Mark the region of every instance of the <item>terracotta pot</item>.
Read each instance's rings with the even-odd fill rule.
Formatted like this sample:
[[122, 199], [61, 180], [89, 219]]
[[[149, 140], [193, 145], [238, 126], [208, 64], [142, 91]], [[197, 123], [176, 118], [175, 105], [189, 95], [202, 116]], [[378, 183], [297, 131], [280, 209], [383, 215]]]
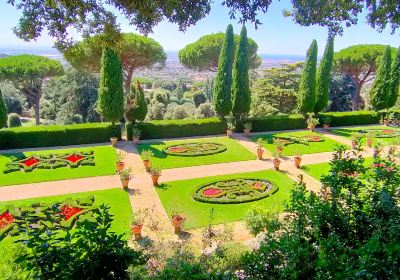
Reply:
[[130, 180], [128, 179], [121, 179], [120, 178], [123, 189], [128, 189], [129, 184]]
[[313, 125], [309, 125], [308, 127], [311, 132], [314, 132], [315, 131], [315, 127], [317, 126]]
[[245, 136], [250, 136], [250, 131], [252, 130], [248, 129], [244, 129], [244, 132]]
[[117, 137], [111, 137], [110, 139], [112, 146], [116, 147], [115, 146], [117, 145], [118, 139]]
[[353, 140], [351, 141], [352, 149], [356, 149], [357, 148], [357, 144], [355, 140]]
[[386, 119], [384, 121], [384, 125], [387, 126], [389, 125], [390, 121]]
[[132, 139], [134, 144], [137, 145], [139, 142], [140, 137], [138, 136], [133, 136], [133, 138]]
[[149, 172], [150, 170], [151, 164], [150, 160], [143, 160], [144, 165], [146, 172]]
[[160, 176], [159, 174], [151, 174], [152, 182], [153, 182], [153, 186], [158, 186], [159, 184], [158, 185], [158, 180]]
[[330, 125], [328, 124], [324, 124], [323, 127], [325, 130], [329, 130], [330, 129]]
[[261, 160], [262, 160], [264, 151], [262, 148], [258, 148], [257, 151], [258, 159]]
[[279, 171], [279, 167], [281, 162], [281, 160], [277, 158], [276, 158], [272, 160], [274, 161], [273, 162], [275, 170]]
[[233, 130], [228, 130], [230, 129], [226, 130], [226, 133], [228, 137], [231, 137], [233, 133]]
[[371, 148], [373, 144], [373, 139], [371, 138], [367, 138], [366, 142], [367, 146]]
[[142, 235], [141, 233], [143, 225], [144, 224], [132, 224], [130, 225], [131, 229], [131, 234], [134, 235], [135, 240], [140, 240], [142, 239]]
[[300, 156], [295, 156], [294, 159], [295, 166], [296, 168], [300, 168], [300, 166], [302, 159]]
[[124, 167], [125, 167], [125, 163], [121, 161], [119, 162], [117, 162], [116, 165], [116, 170], [119, 172], [123, 171]]
[[175, 234], [179, 234], [182, 230], [182, 225], [185, 219], [183, 216], [179, 215], [176, 215], [172, 216], [172, 223], [174, 227], [174, 232]]

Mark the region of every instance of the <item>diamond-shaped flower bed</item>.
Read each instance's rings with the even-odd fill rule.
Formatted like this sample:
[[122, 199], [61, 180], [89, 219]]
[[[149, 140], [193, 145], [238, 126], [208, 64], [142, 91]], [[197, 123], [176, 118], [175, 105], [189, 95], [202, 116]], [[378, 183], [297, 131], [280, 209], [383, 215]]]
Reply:
[[287, 146], [293, 144], [298, 144], [309, 145], [309, 142], [321, 142], [325, 141], [324, 139], [317, 135], [313, 135], [311, 133], [310, 135], [300, 136], [302, 137], [294, 136], [280, 136], [274, 137], [267, 142], [272, 143], [273, 143], [274, 140], [278, 140], [285, 146]]
[[278, 187], [269, 181], [264, 179], [245, 178], [247, 179], [235, 179], [223, 180], [214, 182], [199, 186], [193, 196], [196, 201], [208, 203], [225, 204], [233, 204], [249, 202], [259, 200], [268, 197], [278, 191]]
[[163, 151], [166, 154], [176, 156], [188, 156], [186, 157], [195, 156], [199, 156], [210, 155], [214, 154], [221, 153], [227, 150], [226, 146], [222, 144], [209, 142], [205, 143], [199, 142], [193, 143], [186, 143], [171, 145], [164, 148]]
[[68, 154], [62, 154], [36, 155], [27, 157], [19, 158], [14, 158], [10, 163], [6, 164], [6, 169], [2, 172], [5, 174], [18, 171], [31, 172], [36, 169], [54, 169], [58, 168], [65, 167], [75, 168], [81, 166], [95, 166], [94, 157], [94, 151], [89, 151], [87, 152], [76, 152]]

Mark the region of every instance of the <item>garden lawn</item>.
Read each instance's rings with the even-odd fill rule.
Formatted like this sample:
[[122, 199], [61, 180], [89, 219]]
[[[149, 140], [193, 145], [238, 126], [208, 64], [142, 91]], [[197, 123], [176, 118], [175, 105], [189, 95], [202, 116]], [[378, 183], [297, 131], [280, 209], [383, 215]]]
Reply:
[[291, 136], [296, 137], [301, 137], [309, 135], [318, 136], [325, 141], [319, 142], [309, 142], [309, 145], [298, 143], [290, 144], [285, 146], [283, 150], [283, 156], [290, 156], [294, 155], [298, 153], [304, 154], [308, 154], [326, 152], [333, 151], [335, 146], [336, 145], [341, 144], [322, 135], [324, 134], [307, 131], [301, 131], [297, 132], [274, 133], [262, 135], [255, 135], [250, 138], [255, 141], [260, 138], [264, 139], [266, 143], [262, 145], [269, 151], [273, 153], [276, 152], [276, 147], [273, 143], [273, 137], [287, 137]]
[[[210, 214], [212, 209], [214, 209], [212, 224], [218, 224], [241, 220], [244, 218], [249, 209], [255, 206], [259, 206], [276, 211], [276, 210], [283, 211], [283, 202], [289, 198], [290, 194], [290, 190], [293, 186], [294, 182], [281, 172], [269, 170], [262, 171], [221, 176], [217, 176], [187, 180], [177, 181], [165, 183], [156, 188], [158, 195], [169, 217], [176, 211], [186, 217], [184, 228], [188, 229], [207, 226], [210, 222]], [[252, 202], [237, 204], [214, 204], [195, 201], [192, 196], [199, 185], [217, 180], [231, 179], [232, 178], [261, 178], [266, 179], [276, 184], [280, 189], [274, 194], [264, 199]]]
[[[121, 189], [113, 189], [103, 190], [91, 192], [80, 193], [38, 198], [4, 202], [0, 202], [0, 209], [11, 204], [15, 206], [28, 206], [35, 202], [46, 203], [53, 203], [62, 202], [67, 199], [73, 199], [82, 198], [93, 195], [95, 199], [93, 206], [104, 204], [108, 204], [110, 207], [110, 213], [115, 217], [111, 227], [111, 230], [119, 234], [124, 234], [125, 238], [129, 238], [130, 226], [130, 220], [132, 216], [132, 210], [129, 199], [129, 194]], [[5, 253], [0, 260], [0, 271], [6, 270], [10, 263], [10, 257], [13, 249], [17, 246], [12, 242], [18, 237], [10, 237], [8, 236], [0, 242], [0, 252], [5, 252]], [[0, 279], [3, 279], [1, 275], [3, 273], [0, 273]]]
[[[141, 153], [145, 150], [151, 150], [154, 154], [152, 161], [154, 165], [162, 169], [204, 165], [228, 162], [251, 160], [256, 159], [256, 156], [233, 139], [225, 137], [218, 137], [214, 138], [205, 138], [194, 140], [187, 140], [171, 141], [143, 144], [138, 145], [139, 152]], [[183, 143], [192, 143], [194, 142], [212, 142], [222, 144], [226, 146], [227, 150], [221, 153], [211, 155], [199, 156], [175, 156], [166, 154], [161, 150], [168, 145]]]
[[[351, 139], [355, 133], [359, 133], [364, 131], [366, 130], [381, 129], [385, 129], [394, 130], [400, 132], [399, 128], [395, 127], [379, 126], [362, 126], [358, 127], [344, 128], [334, 129], [330, 130], [335, 134], [346, 138]], [[374, 143], [376, 143], [376, 141], [381, 141], [385, 143], [390, 144], [394, 143], [397, 141], [397, 137], [392, 137], [390, 138], [374, 138]], [[363, 136], [362, 140], [362, 144], [365, 145], [366, 140]]]
[[35, 169], [31, 172], [18, 171], [5, 174], [3, 172], [6, 164], [11, 162], [11, 156], [16, 155], [20, 155], [22, 154], [2, 153], [0, 155], [0, 186], [12, 185], [50, 181], [87, 177], [91, 177], [115, 174], [116, 150], [110, 146], [95, 146], [97, 147], [78, 148], [54, 150], [50, 150], [30, 152], [22, 153], [27, 156], [35, 155], [53, 154], [86, 151], [94, 151], [94, 156], [95, 166], [80, 166], [76, 168], [65, 167], [54, 169]]
[[[320, 180], [321, 179], [323, 175], [327, 175], [329, 173], [330, 167], [329, 162], [325, 162], [325, 163], [312, 164], [303, 166], [302, 169], [303, 171], [307, 173], [311, 176], [318, 180]], [[373, 161], [373, 158], [371, 157], [367, 158], [365, 158], [364, 165], [367, 166], [371, 165]]]

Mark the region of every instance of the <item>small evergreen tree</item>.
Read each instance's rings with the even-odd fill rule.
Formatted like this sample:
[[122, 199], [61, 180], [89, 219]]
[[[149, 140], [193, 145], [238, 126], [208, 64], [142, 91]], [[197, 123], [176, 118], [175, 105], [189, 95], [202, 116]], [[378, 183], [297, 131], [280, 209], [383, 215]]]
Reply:
[[311, 45], [307, 52], [306, 61], [305, 61], [301, 79], [299, 88], [298, 103], [298, 109], [300, 113], [304, 114], [309, 113], [314, 111], [316, 100], [316, 70], [317, 60], [318, 48], [316, 40], [313, 40]]
[[130, 89], [130, 93], [127, 99], [127, 103], [125, 112], [125, 116], [127, 120], [133, 123], [137, 120], [139, 121], [143, 121], [144, 120], [146, 116], [148, 111], [147, 104], [145, 98], [143, 89], [139, 81], [137, 79], [135, 87], [132, 83]]
[[6, 126], [7, 118], [7, 108], [2, 96], [1, 89], [0, 92], [0, 129]]
[[251, 99], [251, 95], [249, 86], [248, 63], [248, 54], [247, 47], [248, 49], [247, 35], [247, 31], [245, 26], [243, 26], [240, 34], [239, 45], [236, 51], [235, 58], [233, 73], [233, 102], [232, 111], [233, 115], [237, 118], [243, 115], [248, 113], [250, 109]]
[[370, 102], [374, 109], [377, 111], [388, 108], [389, 104], [390, 89], [391, 79], [391, 47], [387, 46], [381, 58], [377, 73], [370, 92]]
[[110, 121], [114, 124], [123, 117], [124, 110], [123, 106], [124, 101], [123, 86], [122, 69], [121, 62], [116, 52], [109, 48], [104, 48], [101, 60], [101, 67], [100, 80], [98, 104], [98, 111], [106, 120]]
[[223, 43], [220, 54], [218, 64], [218, 69], [215, 80], [213, 94], [213, 104], [216, 112], [219, 117], [222, 118], [229, 114], [231, 110], [232, 106], [231, 96], [232, 82], [232, 70], [234, 55], [234, 39], [233, 28], [231, 24], [229, 24], [226, 31], [224, 43]]
[[325, 109], [328, 104], [329, 98], [331, 78], [331, 71], [333, 63], [334, 47], [334, 41], [333, 37], [329, 37], [327, 43], [322, 60], [317, 72], [316, 83], [316, 97], [315, 114]]
[[400, 84], [400, 47], [399, 47], [396, 52], [396, 53], [392, 66], [391, 76], [390, 95], [388, 102], [388, 108], [393, 107], [396, 103], [397, 101], [400, 88], [399, 86]]

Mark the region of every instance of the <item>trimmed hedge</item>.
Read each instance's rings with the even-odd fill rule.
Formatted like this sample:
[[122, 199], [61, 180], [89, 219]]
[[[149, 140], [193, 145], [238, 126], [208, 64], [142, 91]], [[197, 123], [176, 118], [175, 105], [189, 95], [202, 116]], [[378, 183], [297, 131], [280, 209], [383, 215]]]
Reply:
[[121, 131], [119, 125], [113, 126], [109, 123], [89, 123], [87, 124], [79, 124], [59, 126], [48, 126], [26, 127], [4, 129], [0, 130], [0, 149], [20, 148], [39, 147], [47, 147], [95, 143], [108, 142], [111, 136], [121, 138]]
[[248, 122], [252, 123], [252, 132], [261, 132], [270, 131], [283, 130], [302, 129], [306, 128], [307, 124], [306, 123], [306, 119], [302, 115], [299, 114], [295, 115], [276, 115], [264, 117], [250, 118], [246, 120], [240, 125], [236, 128], [238, 132], [242, 132], [244, 123]]
[[378, 124], [380, 119], [380, 114], [376, 112], [372, 111], [358, 111], [356, 112], [336, 112], [320, 113], [319, 116], [321, 125], [324, 117], [330, 117], [331, 121], [330, 126], [342, 126], [359, 125]]
[[[175, 138], [191, 136], [196, 136], [213, 135], [224, 134], [226, 130], [226, 126], [225, 122], [220, 120], [217, 118], [207, 118], [209, 119], [187, 120], [165, 120], [146, 122], [142, 122], [134, 124], [141, 130], [141, 139]], [[126, 128], [127, 130], [127, 135], [128, 139], [132, 140], [132, 124], [127, 124]]]

